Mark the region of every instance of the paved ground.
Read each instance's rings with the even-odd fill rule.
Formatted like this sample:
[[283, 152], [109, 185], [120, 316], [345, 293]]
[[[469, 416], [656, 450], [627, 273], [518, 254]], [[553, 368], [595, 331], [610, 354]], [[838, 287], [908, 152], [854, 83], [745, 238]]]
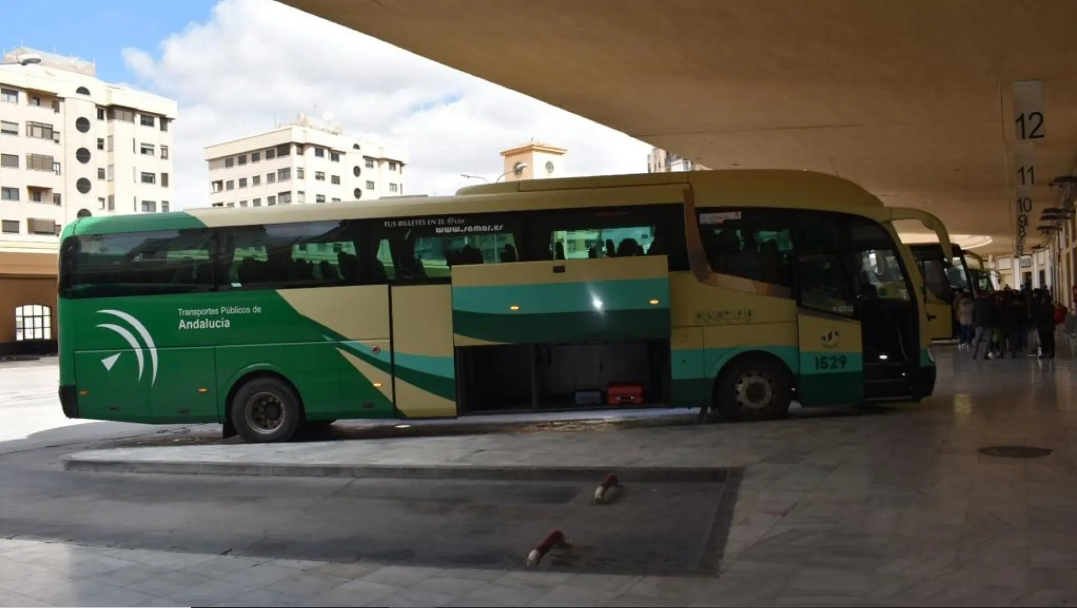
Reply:
[[[760, 424], [693, 426], [676, 421], [522, 426], [495, 433], [382, 430], [377, 439], [304, 443], [282, 446], [215, 445], [208, 435], [184, 448], [140, 447], [138, 454], [171, 461], [179, 454], [207, 462], [283, 459], [287, 462], [476, 467], [502, 466], [703, 467], [744, 468], [718, 577], [575, 573], [567, 565], [548, 564], [533, 572], [459, 566], [451, 562], [417, 565], [406, 554], [354, 561], [364, 548], [347, 544], [366, 499], [401, 498], [420, 509], [425, 495], [442, 509], [461, 494], [456, 485], [387, 487], [384, 480], [75, 473], [58, 471], [56, 462], [70, 447], [0, 456], [0, 535], [62, 541], [43, 545], [0, 540], [0, 604], [193, 605], [600, 605], [623, 606], [704, 605], [1051, 605], [1077, 602], [1077, 464], [1073, 442], [1077, 435], [1077, 406], [1073, 405], [1074, 360], [957, 361], [952, 352], [941, 355], [939, 393], [926, 403], [852, 416], [827, 416]], [[261, 541], [287, 527], [335, 532], [302, 552], [310, 561], [284, 561], [290, 547]], [[1055, 450], [1046, 459], [1016, 460], [979, 455], [978, 448], [1004, 444], [1041, 446]], [[599, 510], [633, 509], [631, 491], [622, 502]], [[133, 440], [144, 445], [173, 441], [159, 436]], [[440, 532], [420, 531], [431, 544], [441, 542]], [[355, 509], [325, 510], [326, 500]]]

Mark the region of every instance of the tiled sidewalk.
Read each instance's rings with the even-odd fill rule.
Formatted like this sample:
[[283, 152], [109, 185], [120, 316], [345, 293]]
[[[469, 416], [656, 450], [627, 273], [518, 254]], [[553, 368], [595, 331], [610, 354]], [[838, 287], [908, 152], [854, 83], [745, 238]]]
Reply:
[[[942, 355], [939, 394], [921, 405], [898, 407], [886, 413], [750, 424], [642, 428], [604, 432], [539, 432], [259, 446], [218, 446], [129, 449], [124, 457], [167, 460], [178, 458], [255, 463], [277, 459], [295, 463], [343, 462], [359, 465], [676, 466], [746, 467], [720, 576], [707, 578], [648, 578], [314, 564], [73, 549], [53, 545], [6, 549], [0, 567], [0, 587], [36, 600], [81, 603], [112, 593], [124, 597], [206, 604], [221, 601], [262, 605], [343, 603], [357, 605], [1052, 605], [1077, 602], [1077, 420], [1072, 359], [1041, 363], [1033, 359], [974, 361]], [[1054, 454], [1035, 460], [1002, 459], [977, 454], [980, 447], [1008, 444], [1048, 447]], [[49, 579], [74, 581], [45, 591]], [[125, 579], [151, 571], [142, 582]], [[26, 557], [42, 551], [42, 564]]]

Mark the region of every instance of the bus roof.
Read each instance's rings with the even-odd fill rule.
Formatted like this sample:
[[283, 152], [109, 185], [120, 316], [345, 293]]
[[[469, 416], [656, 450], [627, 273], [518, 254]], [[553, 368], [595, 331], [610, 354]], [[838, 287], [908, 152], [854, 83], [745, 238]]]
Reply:
[[583, 208], [646, 205], [682, 201], [686, 184], [690, 184], [698, 206], [765, 206], [843, 211], [874, 217], [884, 208], [881, 201], [853, 182], [834, 176], [801, 170], [717, 170], [707, 171], [529, 180], [476, 186], [461, 189], [455, 196], [395, 196], [377, 200], [318, 204], [297, 204], [252, 208], [199, 208], [163, 214], [145, 214], [81, 218], [65, 227], [64, 234], [93, 234], [266, 224], [347, 219], [370, 219], [566, 208]]

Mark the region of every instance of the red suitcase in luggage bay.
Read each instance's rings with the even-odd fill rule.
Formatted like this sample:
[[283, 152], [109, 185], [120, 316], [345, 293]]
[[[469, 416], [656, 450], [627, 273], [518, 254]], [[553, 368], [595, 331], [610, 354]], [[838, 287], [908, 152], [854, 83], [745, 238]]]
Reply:
[[607, 393], [609, 405], [643, 405], [643, 391], [641, 385], [633, 383], [610, 383]]

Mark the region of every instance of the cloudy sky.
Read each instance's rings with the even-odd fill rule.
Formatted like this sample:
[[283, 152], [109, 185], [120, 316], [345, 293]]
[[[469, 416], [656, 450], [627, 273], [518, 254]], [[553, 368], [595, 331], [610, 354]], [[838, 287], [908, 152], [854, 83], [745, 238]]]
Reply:
[[[500, 173], [499, 151], [534, 138], [570, 149], [565, 169], [572, 175], [645, 172], [649, 146], [624, 134], [270, 0], [224, 0], [216, 4], [163, 2], [162, 10], [137, 10], [133, 0], [103, 0], [104, 12], [88, 13], [85, 18], [98, 20], [91, 29], [76, 15], [70, 20], [83, 25], [72, 36], [42, 28], [40, 41], [19, 27], [20, 40], [12, 40], [14, 18], [0, 28], [7, 49], [19, 43], [96, 60], [101, 78], [127, 83], [177, 100], [181, 110], [175, 127], [177, 207], [208, 205], [208, 178], [201, 151], [205, 145], [262, 131], [301, 112], [317, 116], [329, 111], [348, 133], [403, 147], [409, 153], [408, 191], [447, 195], [468, 182], [459, 173], [475, 173], [493, 178]], [[70, 11], [87, 10], [72, 0]], [[96, 37], [83, 34], [89, 28]]]

